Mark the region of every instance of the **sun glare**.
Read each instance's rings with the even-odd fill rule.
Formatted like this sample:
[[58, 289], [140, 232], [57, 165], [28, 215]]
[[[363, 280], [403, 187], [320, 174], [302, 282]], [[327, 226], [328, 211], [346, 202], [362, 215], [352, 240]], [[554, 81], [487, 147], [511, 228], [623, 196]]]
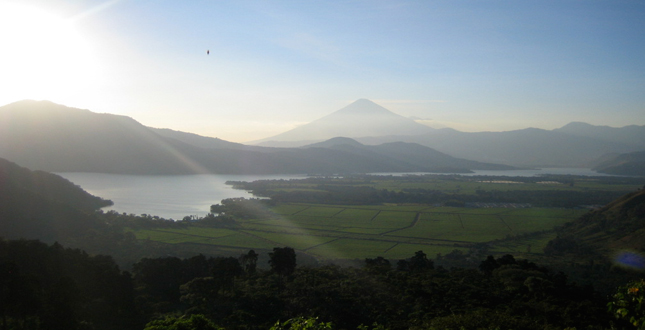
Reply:
[[71, 21], [61, 18], [35, 7], [13, 4], [0, 4], [0, 86], [2, 93], [0, 103], [4, 104], [21, 99], [44, 99], [61, 102], [88, 92], [100, 77], [95, 58], [92, 53], [90, 45]]

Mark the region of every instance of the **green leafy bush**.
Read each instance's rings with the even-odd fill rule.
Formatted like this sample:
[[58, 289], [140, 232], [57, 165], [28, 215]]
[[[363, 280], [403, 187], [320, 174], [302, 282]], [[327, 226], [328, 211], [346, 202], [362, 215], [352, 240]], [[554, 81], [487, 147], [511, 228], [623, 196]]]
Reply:
[[613, 296], [613, 300], [608, 305], [608, 310], [616, 316], [616, 318], [628, 321], [638, 329], [641, 330], [645, 330], [645, 279], [640, 279], [642, 280], [631, 282], [625, 286], [621, 286]]

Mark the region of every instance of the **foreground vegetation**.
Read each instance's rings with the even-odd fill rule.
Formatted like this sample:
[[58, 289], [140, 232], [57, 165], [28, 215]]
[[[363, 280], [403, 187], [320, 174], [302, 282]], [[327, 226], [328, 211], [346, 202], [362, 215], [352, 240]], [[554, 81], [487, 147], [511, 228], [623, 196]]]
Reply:
[[379, 257], [365, 259], [360, 267], [341, 267], [334, 265], [299, 267], [297, 255], [290, 247], [274, 248], [268, 255], [268, 270], [258, 268], [259, 254], [252, 250], [239, 256], [209, 258], [199, 255], [184, 259], [173, 257], [145, 258], [135, 264], [131, 273], [120, 271], [111, 257], [89, 255], [77, 249], [66, 249], [58, 244], [48, 245], [35, 241], [0, 241], [0, 309], [2, 329], [146, 329], [150, 330], [191, 329], [361, 329], [619, 329], [631, 329], [642, 324], [643, 282], [624, 283], [614, 296], [602, 296], [590, 286], [580, 286], [568, 280], [567, 275], [510, 255], [481, 259], [475, 269], [437, 267], [421, 250], [406, 258], [394, 261]]
[[[520, 183], [479, 182], [482, 186], [476, 190], [445, 191], [394, 189], [395, 179], [373, 180], [369, 183], [391, 185], [389, 190], [353, 183], [308, 185], [310, 180], [298, 182], [284, 195], [285, 187], [264, 190], [269, 200], [232, 199], [213, 206], [211, 215], [200, 219], [189, 218], [176, 222], [153, 216], [96, 212], [98, 206], [109, 204], [54, 176], [26, 171], [13, 164], [0, 162], [0, 179], [11, 178], [0, 183], [0, 230], [8, 238], [28, 238], [42, 240], [0, 240], [0, 328], [7, 329], [300, 329], [632, 329], [643, 326], [643, 271], [645, 191], [639, 189], [608, 203], [603, 200], [638, 182], [603, 182], [607, 190], [586, 188], [580, 182], [552, 184], [573, 197], [567, 203], [593, 204], [595, 200], [607, 205], [573, 220], [582, 209], [554, 207], [553, 191], [537, 189], [546, 183], [534, 183], [534, 192], [524, 190], [522, 203], [505, 200]], [[614, 249], [632, 249], [615, 260], [607, 252]], [[493, 196], [503, 196], [493, 205], [473, 205]], [[329, 204], [302, 201], [318, 194]], [[572, 220], [554, 231], [548, 227]], [[491, 190], [489, 184], [510, 190]]]

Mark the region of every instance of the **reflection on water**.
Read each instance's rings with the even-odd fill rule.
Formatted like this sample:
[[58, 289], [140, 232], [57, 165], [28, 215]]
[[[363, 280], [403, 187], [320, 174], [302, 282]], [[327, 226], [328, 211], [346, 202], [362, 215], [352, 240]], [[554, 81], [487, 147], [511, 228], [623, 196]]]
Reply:
[[127, 213], [156, 215], [165, 218], [179, 220], [190, 215], [205, 216], [209, 211], [212, 204], [220, 203], [222, 199], [237, 197], [252, 198], [251, 194], [243, 190], [236, 190], [225, 184], [226, 181], [253, 181], [263, 179], [276, 179], [303, 178], [303, 175], [196, 175], [162, 176], [127, 175], [92, 173], [57, 173], [92, 194], [113, 201], [115, 205], [103, 209]]
[[[252, 181], [266, 179], [289, 179], [304, 178], [306, 175], [195, 175], [161, 176], [128, 175], [89, 173], [57, 173], [63, 177], [78, 185], [93, 195], [112, 200], [115, 205], [103, 209], [127, 213], [156, 215], [165, 218], [179, 220], [188, 215], [204, 216], [210, 211], [210, 205], [220, 203], [222, 199], [238, 197], [253, 198], [249, 192], [241, 190], [236, 190], [225, 184], [226, 181]], [[475, 173], [459, 175], [522, 176], [534, 176], [548, 174], [596, 176], [603, 175], [589, 169], [579, 168], [549, 168], [543, 169], [496, 171], [475, 171]], [[427, 173], [373, 173], [378, 175], [429, 174]]]

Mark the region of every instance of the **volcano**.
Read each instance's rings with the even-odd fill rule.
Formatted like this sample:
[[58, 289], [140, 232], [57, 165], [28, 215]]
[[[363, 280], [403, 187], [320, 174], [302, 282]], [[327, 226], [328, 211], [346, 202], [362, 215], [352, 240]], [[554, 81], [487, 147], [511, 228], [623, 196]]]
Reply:
[[413, 120], [394, 113], [387, 109], [367, 99], [360, 99], [345, 107], [326, 116], [278, 135], [252, 142], [251, 144], [273, 146], [298, 146], [330, 139], [336, 137], [343, 137], [356, 138], [376, 136], [403, 135], [421, 135], [434, 131], [434, 129], [418, 123]]

